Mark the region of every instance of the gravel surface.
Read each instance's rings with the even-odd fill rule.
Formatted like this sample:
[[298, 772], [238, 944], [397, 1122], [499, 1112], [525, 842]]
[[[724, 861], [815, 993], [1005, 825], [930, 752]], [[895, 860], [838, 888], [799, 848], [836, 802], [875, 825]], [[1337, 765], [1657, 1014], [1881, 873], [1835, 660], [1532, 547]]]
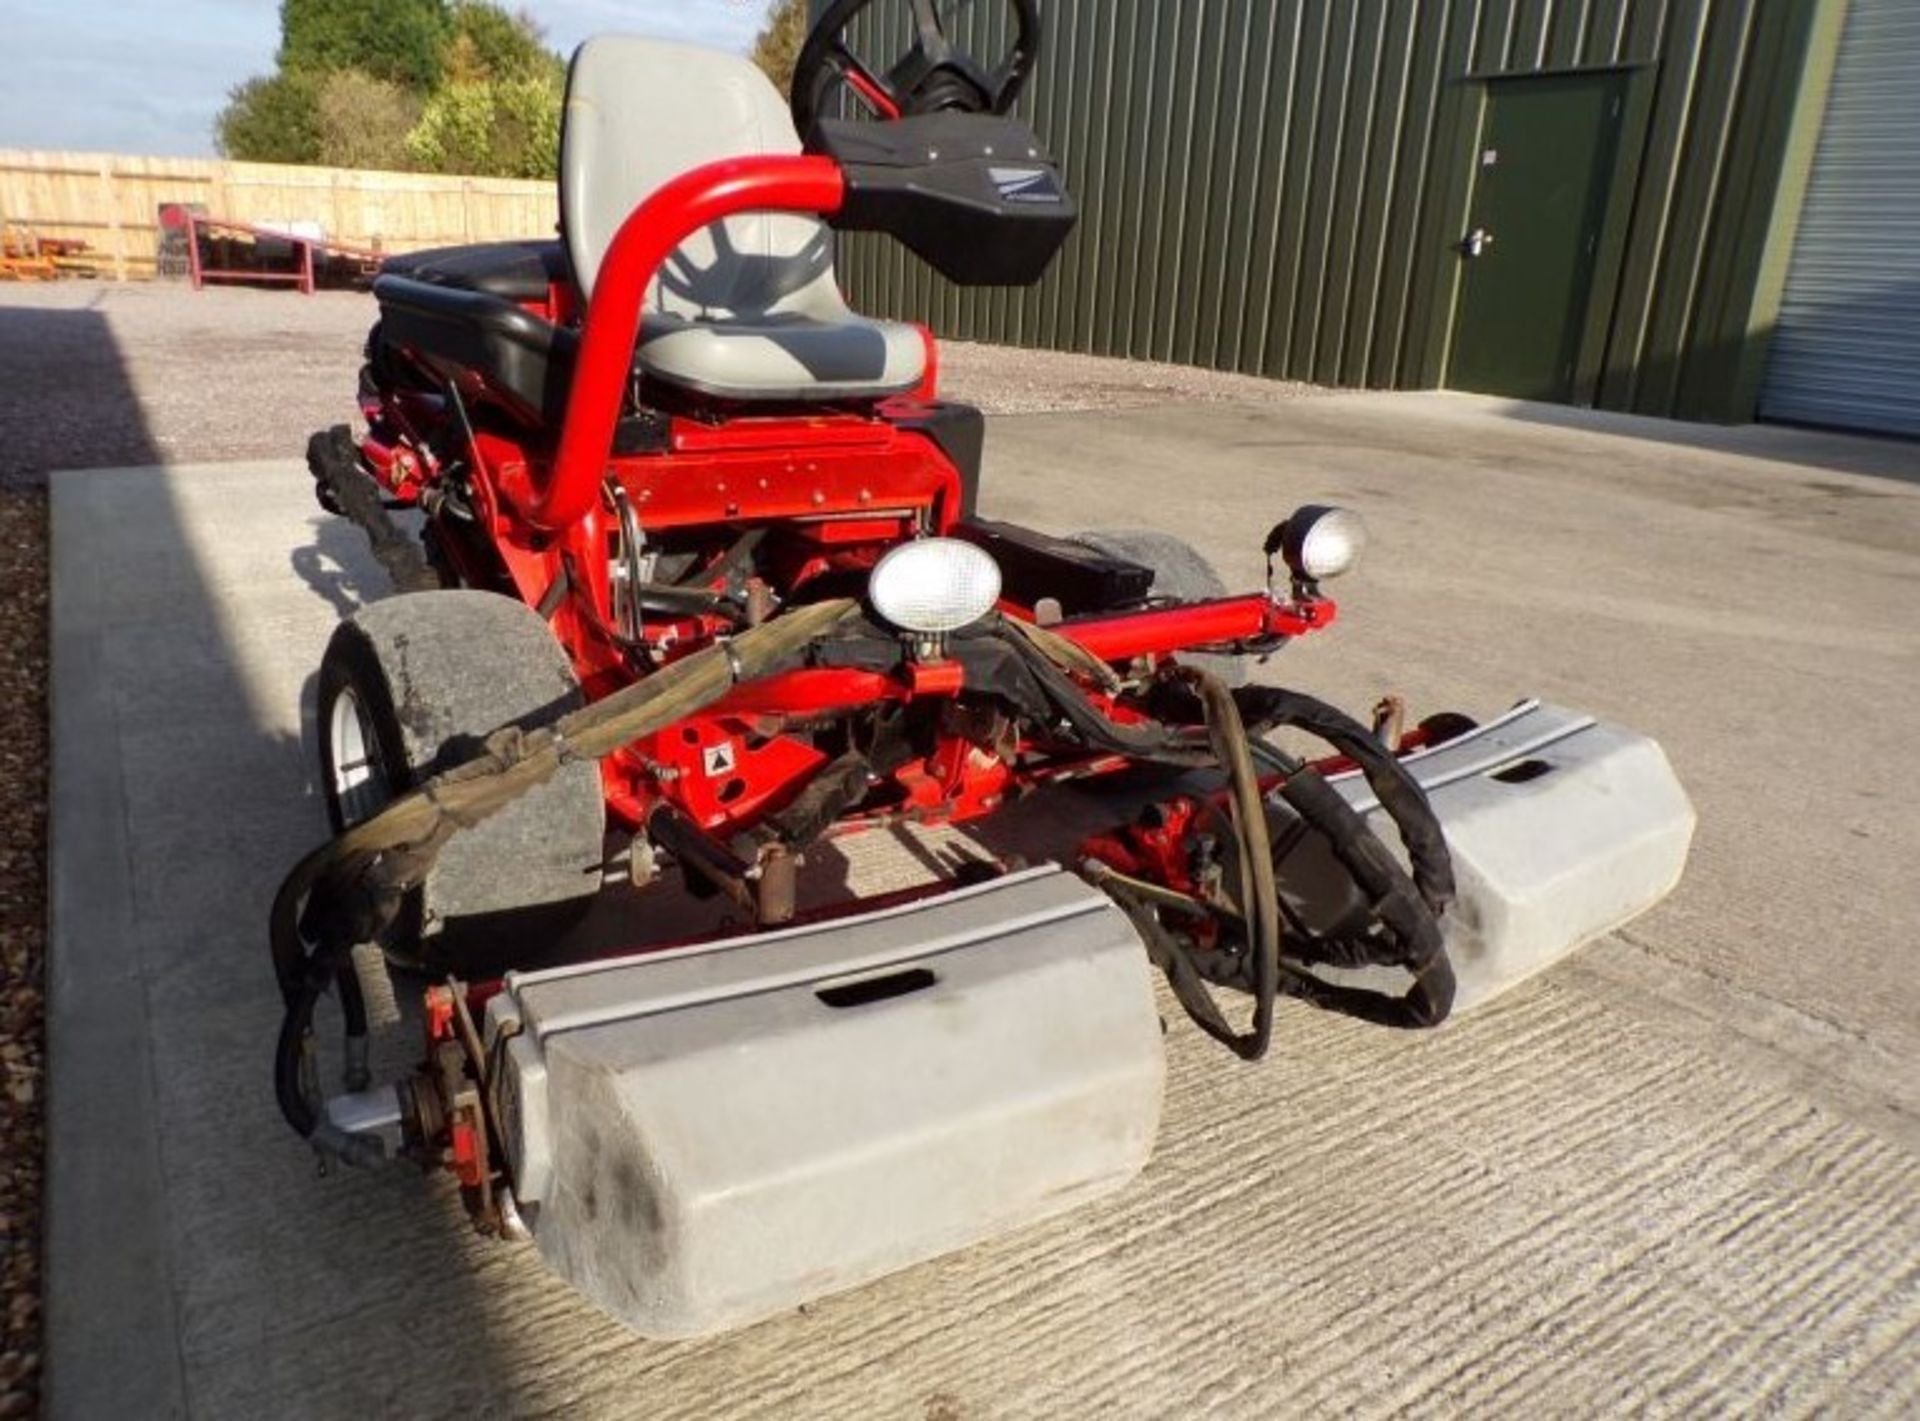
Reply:
[[[376, 311], [371, 296], [335, 291], [304, 298], [288, 292], [229, 289], [193, 293], [178, 286], [66, 284], [0, 290], [0, 384], [0, 480], [49, 469], [298, 456], [310, 431], [350, 417], [362, 342]], [[992, 414], [1140, 407], [1168, 401], [1256, 401], [1310, 395], [1313, 387], [1181, 367], [957, 343], [942, 345], [942, 383], [949, 396], [978, 404]]]
[[46, 774], [46, 502], [41, 490], [0, 487], [0, 605], [8, 613], [0, 622], [0, 1288], [4, 1288], [4, 1314], [0, 1316], [0, 1418], [23, 1416], [34, 1412], [39, 1364], [39, 1267], [38, 1218], [42, 1179], [42, 1036]]
[[1320, 387], [1164, 364], [1125, 361], [1087, 355], [1028, 350], [955, 342], [941, 345], [943, 392], [950, 397], [976, 404], [991, 415], [1140, 408], [1168, 402], [1263, 402], [1328, 393]]
[[[36, 1410], [39, 1367], [39, 1216], [42, 1176], [42, 1001], [45, 941], [46, 713], [46, 474], [60, 469], [299, 456], [310, 431], [351, 418], [361, 342], [375, 310], [368, 295], [228, 289], [194, 293], [181, 287], [66, 283], [0, 288], [0, 603], [10, 612], [0, 624], [0, 1055], [0, 1334], [0, 1421]], [[945, 392], [997, 414], [1142, 407], [1165, 401], [1284, 399], [1314, 393], [1309, 387], [1175, 367], [954, 343], [942, 347]]]

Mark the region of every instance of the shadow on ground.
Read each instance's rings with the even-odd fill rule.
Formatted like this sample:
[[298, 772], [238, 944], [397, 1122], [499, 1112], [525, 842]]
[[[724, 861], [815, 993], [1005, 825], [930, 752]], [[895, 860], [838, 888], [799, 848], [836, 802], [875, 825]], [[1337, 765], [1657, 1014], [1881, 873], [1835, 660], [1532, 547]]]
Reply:
[[[52, 790], [60, 849], [51, 866], [49, 1208], [47, 1243], [47, 1404], [53, 1416], [413, 1413], [513, 1414], [516, 1378], [486, 1339], [511, 1323], [492, 1308], [485, 1267], [450, 1191], [415, 1174], [316, 1178], [315, 1162], [277, 1119], [268, 1067], [279, 1010], [266, 949], [266, 908], [281, 873], [326, 833], [309, 774], [299, 688], [247, 679], [245, 635], [314, 637], [373, 590], [376, 573], [351, 530], [314, 510], [312, 545], [293, 554], [305, 584], [288, 578], [285, 538], [254, 545], [249, 479], [231, 480], [188, 528], [104, 318], [94, 311], [32, 311], [27, 339], [0, 340], [0, 381], [27, 371], [27, 396], [9, 392], [0, 431], [11, 480], [26, 482], [44, 460], [131, 466], [52, 475], [54, 569]], [[455, 1315], [473, 1345], [454, 1382], [420, 1363], [414, 1324], [426, 1314]], [[328, 1341], [344, 1317], [360, 1324], [351, 1350]], [[8, 1170], [30, 1167], [8, 1139]]]
[[0, 609], [0, 893], [0, 1153], [0, 1276], [6, 1294], [0, 1312], [0, 1414], [30, 1414], [39, 1390], [42, 1347], [43, 1224], [46, 1069], [44, 1023], [46, 1006], [47, 634], [47, 470], [57, 464], [66, 433], [82, 429], [85, 449], [104, 458], [151, 463], [156, 454], [105, 320], [94, 311], [53, 311], [31, 324], [0, 317]]
[[1547, 428], [1597, 432], [1702, 451], [1744, 454], [1754, 458], [1802, 465], [1812, 469], [1920, 484], [1920, 441], [1890, 436], [1866, 436], [1828, 429], [1779, 424], [1711, 425], [1547, 404], [1507, 401], [1502, 412], [1510, 419]]
[[49, 470], [152, 465], [162, 459], [110, 325], [97, 297], [90, 307], [76, 309], [8, 307], [0, 318], [0, 487], [42, 482]]

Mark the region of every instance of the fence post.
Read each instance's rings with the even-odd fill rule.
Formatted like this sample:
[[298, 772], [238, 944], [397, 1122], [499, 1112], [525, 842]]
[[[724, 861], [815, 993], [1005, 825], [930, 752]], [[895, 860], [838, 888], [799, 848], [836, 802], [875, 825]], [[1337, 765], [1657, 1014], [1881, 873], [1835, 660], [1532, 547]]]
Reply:
[[191, 289], [197, 292], [203, 288], [203, 273], [199, 247], [199, 231], [196, 216], [190, 206], [186, 211], [189, 274]]
[[103, 159], [99, 165], [98, 172], [102, 206], [105, 214], [114, 256], [116, 281], [124, 283], [127, 279], [127, 259], [121, 222], [112, 178], [111, 159]]

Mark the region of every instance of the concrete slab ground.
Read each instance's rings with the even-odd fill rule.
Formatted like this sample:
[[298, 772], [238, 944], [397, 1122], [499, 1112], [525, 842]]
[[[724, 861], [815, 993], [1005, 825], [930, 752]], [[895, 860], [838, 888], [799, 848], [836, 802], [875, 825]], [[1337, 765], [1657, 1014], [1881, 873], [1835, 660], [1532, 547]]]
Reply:
[[634, 1340], [542, 1273], [529, 1252], [473, 1239], [448, 1188], [410, 1175], [320, 1177], [276, 1121], [266, 1070], [277, 1013], [263, 926], [279, 874], [324, 832], [314, 776], [309, 680], [336, 617], [381, 590], [352, 530], [319, 516], [294, 463], [129, 469], [55, 476], [49, 1396], [53, 1416], [1112, 1416], [1766, 1411], [1902, 1415], [1920, 1408], [1920, 875], [1920, 765], [1920, 493], [1914, 448], [1767, 430], [1727, 435], [1453, 397], [1347, 397], [1006, 418], [991, 437], [986, 511], [1055, 530], [1155, 524], [1193, 539], [1235, 583], [1254, 584], [1267, 523], [1296, 502], [1336, 498], [1365, 508], [1376, 538], [1334, 633], [1288, 651], [1264, 673], [1359, 707], [1390, 686], [1427, 708], [1492, 713], [1525, 692], [1584, 707], [1662, 738], [1702, 818], [1693, 871], [1666, 907], [1436, 1035], [1409, 1038], [1286, 1007], [1271, 1060], [1243, 1067], [1172, 1017], [1166, 1129], [1145, 1179], [1116, 1200], [724, 1338], [669, 1346]]

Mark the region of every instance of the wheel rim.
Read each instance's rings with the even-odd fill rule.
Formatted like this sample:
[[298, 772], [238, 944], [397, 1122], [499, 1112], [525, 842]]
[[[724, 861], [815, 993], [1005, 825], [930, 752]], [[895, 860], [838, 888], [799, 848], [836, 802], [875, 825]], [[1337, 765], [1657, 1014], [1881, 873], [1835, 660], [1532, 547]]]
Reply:
[[376, 754], [376, 742], [368, 712], [353, 690], [343, 688], [331, 705], [328, 719], [330, 791], [344, 827], [350, 827], [371, 817], [392, 799], [392, 792]]

